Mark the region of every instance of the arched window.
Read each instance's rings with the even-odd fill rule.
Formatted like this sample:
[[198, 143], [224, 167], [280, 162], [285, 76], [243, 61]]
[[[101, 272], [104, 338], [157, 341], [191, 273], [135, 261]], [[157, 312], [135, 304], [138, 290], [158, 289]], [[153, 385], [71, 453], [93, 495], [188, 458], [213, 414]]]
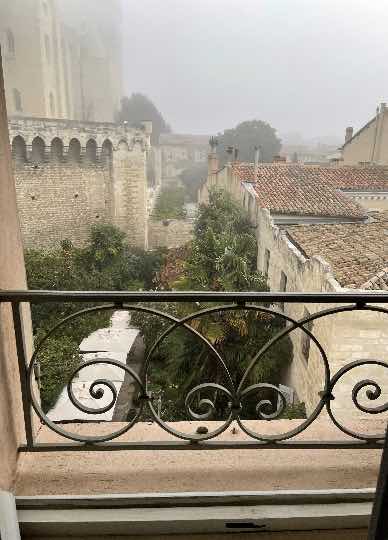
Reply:
[[57, 162], [61, 162], [63, 159], [63, 144], [62, 140], [57, 137], [52, 140], [51, 145], [51, 157], [52, 161]]
[[33, 162], [39, 163], [44, 161], [45, 153], [45, 145], [44, 141], [40, 137], [36, 137], [32, 142], [32, 148], [31, 157]]
[[15, 41], [13, 32], [9, 29], [7, 29], [6, 34], [7, 51], [9, 55], [15, 55]]
[[97, 158], [97, 145], [95, 139], [91, 139], [87, 142], [86, 147], [85, 154], [86, 162], [88, 163], [92, 163], [96, 162]]
[[45, 49], [47, 62], [50, 63], [51, 61], [51, 54], [50, 39], [48, 35], [46, 33], [45, 38]]
[[128, 144], [125, 140], [121, 140], [118, 145], [118, 150], [123, 151], [128, 151], [129, 149]]
[[13, 95], [14, 105], [15, 111], [20, 112], [22, 112], [22, 101], [20, 92], [18, 89], [14, 88], [13, 91]]
[[13, 158], [17, 164], [24, 163], [26, 160], [26, 144], [24, 139], [20, 136], [17, 136], [13, 139], [12, 144], [12, 154]]
[[70, 141], [68, 149], [68, 161], [73, 163], [77, 163], [80, 162], [81, 148], [80, 141], [74, 138], [70, 140]]
[[113, 146], [110, 140], [106, 139], [102, 145], [101, 150], [101, 154], [102, 162], [107, 165], [111, 164], [113, 155]]
[[55, 103], [54, 96], [53, 92], [50, 92], [49, 98], [50, 106], [50, 111], [51, 117], [55, 117]]

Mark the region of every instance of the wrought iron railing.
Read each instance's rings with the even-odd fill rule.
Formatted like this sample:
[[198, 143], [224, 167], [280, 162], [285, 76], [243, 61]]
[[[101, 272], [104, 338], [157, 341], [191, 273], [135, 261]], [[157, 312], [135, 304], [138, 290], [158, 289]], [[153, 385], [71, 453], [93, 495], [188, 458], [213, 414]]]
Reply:
[[[311, 323], [338, 313], [370, 311], [388, 316], [388, 293], [351, 294], [343, 293], [252, 293], [174, 292], [68, 292], [46, 291], [0, 291], [0, 303], [10, 303], [12, 308], [23, 405], [26, 441], [21, 447], [20, 451], [150, 449], [177, 449], [280, 448], [382, 448], [385, 430], [380, 434], [358, 433], [337, 419], [332, 407], [336, 389], [344, 375], [361, 366], [377, 366], [388, 369], [387, 358], [372, 358], [353, 360], [333, 374], [330, 358], [314, 333]], [[126, 310], [133, 313], [149, 314], [165, 321], [168, 325], [146, 352], [142, 369], [138, 372], [129, 365], [109, 357], [87, 360], [75, 369], [67, 384], [67, 390], [70, 401], [79, 410], [94, 417], [114, 408], [117, 400], [117, 391], [111, 381], [103, 379], [92, 381], [87, 391], [97, 404], [105, 392], [110, 392], [111, 399], [103, 407], [89, 408], [79, 400], [72, 390], [73, 379], [86, 367], [103, 364], [122, 369], [131, 378], [137, 389], [136, 408], [130, 411], [126, 422], [113, 432], [93, 436], [72, 432], [68, 425], [51, 420], [41, 406], [35, 378], [39, 355], [47, 339], [55, 332], [60, 332], [64, 326], [89, 314], [108, 310]], [[251, 376], [252, 372], [268, 351], [282, 339], [298, 330], [305, 333], [318, 350], [324, 375], [316, 406], [296, 428], [280, 434], [260, 433], [260, 423], [254, 428], [244, 419], [244, 402], [256, 396], [255, 414], [258, 420], [271, 420], [281, 418], [286, 405], [286, 397], [278, 386], [261, 381], [252, 383]], [[207, 349], [222, 377], [194, 384], [183, 399], [189, 420], [210, 421], [216, 408], [214, 400], [222, 395], [226, 417], [201, 431], [193, 427], [194, 433], [179, 432], [174, 423], [163, 420], [149, 385], [149, 371], [152, 365], [154, 353], [167, 337], [178, 328], [184, 328]], [[279, 330], [251, 359], [238, 381], [211, 340], [199, 332], [193, 321], [201, 317], [240, 309], [244, 313], [252, 312], [281, 319], [283, 323]], [[22, 306], [24, 302], [34, 303], [86, 303], [94, 305], [76, 312], [57, 323], [35, 347], [34, 353], [28, 358], [25, 336]], [[365, 405], [365, 400], [378, 400], [382, 394], [382, 384], [370, 378], [364, 378], [354, 384], [351, 393], [353, 405], [368, 416], [388, 412], [388, 403], [377, 405]], [[347, 436], [340, 440], [304, 440], [294, 438], [309, 427], [324, 410], [335, 426]], [[160, 441], [124, 440], [120, 438], [144, 418], [145, 412], [155, 423], [172, 436]], [[282, 304], [289, 306], [294, 304], [327, 306], [297, 321], [278, 308]], [[183, 317], [177, 317], [159, 307], [164, 303], [187, 303], [205, 307]], [[34, 413], [42, 423], [61, 437], [55, 442], [43, 442], [35, 437]], [[227, 440], [221, 436], [233, 423], [238, 425], [244, 435], [244, 440]], [[277, 399], [268, 399], [268, 392], [272, 392]], [[364, 402], [359, 399], [362, 393]]]

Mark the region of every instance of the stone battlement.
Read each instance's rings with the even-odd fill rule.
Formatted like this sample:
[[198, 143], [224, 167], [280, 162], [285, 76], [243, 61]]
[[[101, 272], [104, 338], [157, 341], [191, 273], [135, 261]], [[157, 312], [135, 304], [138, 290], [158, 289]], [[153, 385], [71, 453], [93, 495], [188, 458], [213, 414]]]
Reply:
[[125, 232], [130, 243], [143, 248], [147, 247], [147, 156], [150, 145], [151, 125], [147, 122], [139, 129], [111, 123], [84, 122], [53, 119], [10, 117], [9, 122], [9, 132], [14, 164], [14, 172], [21, 227], [25, 247], [44, 247], [57, 246], [62, 239], [69, 238], [77, 245], [85, 242], [94, 223], [98, 222], [111, 223]]

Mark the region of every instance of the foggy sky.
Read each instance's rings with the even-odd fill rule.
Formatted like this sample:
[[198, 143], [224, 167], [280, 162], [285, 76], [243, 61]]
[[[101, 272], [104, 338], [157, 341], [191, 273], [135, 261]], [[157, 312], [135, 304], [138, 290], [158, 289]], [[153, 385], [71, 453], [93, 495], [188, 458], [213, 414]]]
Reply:
[[341, 140], [347, 124], [359, 128], [371, 118], [379, 101], [388, 101], [388, 0], [140, 0], [122, 0], [124, 11], [123, 23], [124, 37], [124, 88], [127, 94], [136, 91], [144, 92], [153, 100], [175, 132], [212, 134], [234, 126], [241, 121], [255, 118], [267, 121], [281, 133], [299, 132], [306, 137], [333, 135]]

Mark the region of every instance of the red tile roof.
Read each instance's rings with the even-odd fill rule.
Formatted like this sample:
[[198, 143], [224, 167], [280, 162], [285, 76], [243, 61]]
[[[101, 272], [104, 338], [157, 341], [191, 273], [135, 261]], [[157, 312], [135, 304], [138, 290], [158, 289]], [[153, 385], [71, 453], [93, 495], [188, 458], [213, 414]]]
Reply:
[[329, 167], [276, 164], [263, 164], [258, 167], [256, 182], [253, 182], [254, 170], [254, 165], [245, 163], [234, 163], [233, 172], [242, 181], [251, 182], [256, 192], [259, 204], [275, 213], [312, 216], [343, 217], [361, 218], [365, 216], [365, 210], [357, 203], [342, 193], [341, 190], [364, 190], [375, 191], [388, 190], [388, 169], [381, 167]]
[[308, 258], [318, 255], [330, 264], [334, 276], [342, 287], [383, 290], [388, 288], [387, 272], [388, 256], [387, 242], [388, 226], [388, 212], [376, 213], [367, 223], [320, 224], [288, 226], [285, 230], [289, 238], [300, 250]]

